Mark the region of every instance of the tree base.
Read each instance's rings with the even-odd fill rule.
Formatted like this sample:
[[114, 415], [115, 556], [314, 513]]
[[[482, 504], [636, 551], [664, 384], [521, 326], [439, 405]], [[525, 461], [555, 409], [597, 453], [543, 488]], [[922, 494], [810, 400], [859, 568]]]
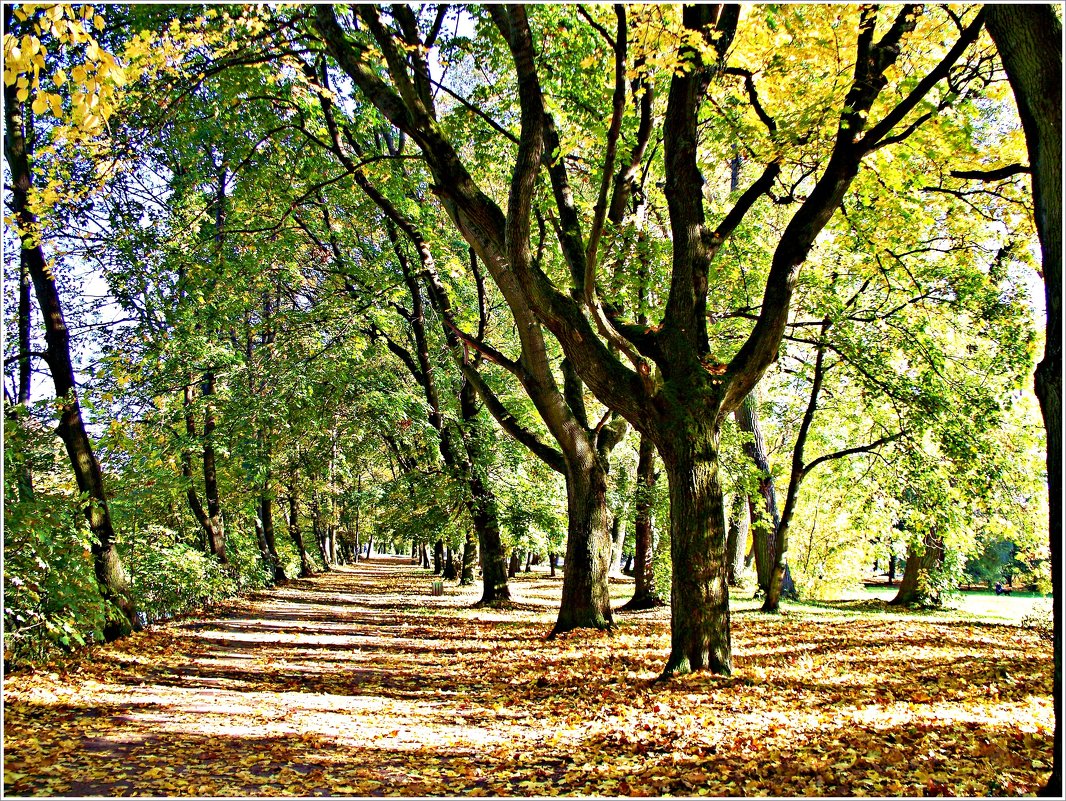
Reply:
[[579, 629], [588, 629], [611, 632], [614, 628], [613, 621], [601, 615], [592, 615], [592, 616], [577, 618], [571, 617], [565, 620], [558, 620], [546, 639], [551, 640], [562, 634]]
[[619, 611], [641, 611], [664, 607], [666, 603], [656, 595], [652, 594], [646, 594], [638, 596], [636, 595], [625, 604], [619, 608]]

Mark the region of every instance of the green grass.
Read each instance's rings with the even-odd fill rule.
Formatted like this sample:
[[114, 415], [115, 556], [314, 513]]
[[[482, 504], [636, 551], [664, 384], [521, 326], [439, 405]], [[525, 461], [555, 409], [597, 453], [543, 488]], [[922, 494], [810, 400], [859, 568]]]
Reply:
[[[786, 615], [816, 618], [855, 618], [873, 616], [889, 619], [920, 618], [927, 620], [969, 620], [979, 622], [1017, 625], [1035, 610], [1049, 608], [1049, 599], [1037, 593], [1016, 591], [1011, 596], [997, 596], [990, 590], [968, 590], [949, 596], [941, 608], [914, 609], [900, 608], [887, 605], [897, 592], [897, 588], [875, 587], [857, 588], [842, 600], [783, 602], [782, 609]], [[730, 608], [733, 613], [742, 615], [754, 613], [761, 608], [762, 599], [752, 599], [750, 591], [735, 591], [731, 593]]]

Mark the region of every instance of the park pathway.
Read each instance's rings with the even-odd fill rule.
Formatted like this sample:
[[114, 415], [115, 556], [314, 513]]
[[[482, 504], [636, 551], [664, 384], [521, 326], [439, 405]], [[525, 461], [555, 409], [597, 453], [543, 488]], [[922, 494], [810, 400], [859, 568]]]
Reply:
[[[616, 634], [580, 630], [546, 643], [562, 579], [522, 573], [511, 587], [518, 602], [505, 609], [474, 609], [480, 588], [447, 584], [444, 597], [431, 596], [432, 576], [404, 558], [380, 557], [222, 605], [196, 618], [172, 622], [38, 670], [4, 677], [5, 796], [550, 795], [1015, 795], [1033, 791], [1045, 777], [1052, 719], [1050, 648], [1014, 627], [889, 616], [765, 616], [737, 611], [733, 629], [735, 671], [732, 677], [697, 675], [651, 685], [668, 652], [667, 612], [619, 614]], [[632, 588], [614, 585], [616, 607]]]
[[[40, 674], [6, 708], [5, 793], [86, 796], [140, 794], [166, 795], [377, 794], [403, 786], [410, 795], [444, 789], [451, 777], [477, 789], [481, 770], [463, 758], [498, 737], [490, 711], [502, 688], [478, 680], [478, 661], [502, 645], [492, 630], [507, 613], [470, 614], [479, 589], [450, 586], [445, 597], [431, 597], [431, 576], [403, 558], [379, 557], [226, 605], [211, 616], [159, 626], [108, 647], [97, 647], [88, 661], [65, 673]], [[528, 622], [509, 626], [508, 643], [522, 648], [543, 638], [544, 626]], [[534, 599], [524, 607], [541, 619], [549, 609], [549, 599]], [[436, 773], [432, 786], [418, 780], [421, 772]], [[461, 627], [446, 624], [451, 614], [461, 617]]]

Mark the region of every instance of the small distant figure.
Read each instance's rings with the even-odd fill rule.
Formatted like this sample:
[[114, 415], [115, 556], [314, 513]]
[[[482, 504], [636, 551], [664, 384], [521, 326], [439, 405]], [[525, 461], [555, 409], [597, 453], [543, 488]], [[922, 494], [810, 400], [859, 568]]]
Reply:
[[1003, 586], [1001, 582], [996, 582], [994, 589], [996, 596], [1005, 595], [1011, 595], [1011, 588]]

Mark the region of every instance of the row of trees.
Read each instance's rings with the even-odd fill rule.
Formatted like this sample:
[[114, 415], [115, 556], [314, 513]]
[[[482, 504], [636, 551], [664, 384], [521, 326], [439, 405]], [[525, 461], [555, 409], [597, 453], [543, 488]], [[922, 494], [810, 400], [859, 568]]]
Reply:
[[[509, 549], [564, 553], [563, 598], [554, 631], [613, 625], [607, 586], [613, 540], [635, 552], [636, 609], [670, 595], [673, 642], [663, 673], [731, 669], [728, 587], [739, 579], [749, 542], [766, 611], [777, 610], [783, 592], [831, 593], [865, 557], [908, 548], [905, 602], [936, 592], [967, 553], [1004, 539], [1033, 552], [1059, 535], [1039, 464], [1044, 440], [1027, 385], [1041, 333], [1032, 281], [1034, 200], [1049, 324], [1038, 390], [1048, 426], [1057, 418], [1058, 262], [1048, 151], [1046, 88], [1033, 93], [1023, 36], [1058, 25], [1054, 12], [908, 6], [595, 6], [109, 7], [5, 6], [5, 137], [14, 257], [4, 263], [11, 295], [6, 397], [7, 531], [27, 538], [25, 585], [36, 555], [56, 579], [48, 602], [58, 609], [80, 543], [88, 546], [102, 608], [90, 626], [109, 639], [137, 625], [150, 594], [137, 575], [166, 572], [206, 554], [200, 583], [222, 593], [353, 560], [370, 537], [429, 545], [441, 571], [471, 583], [480, 564], [483, 603], [507, 601]], [[64, 520], [65, 551], [39, 525], [56, 483], [42, 428], [56, 414], [89, 531]], [[44, 361], [58, 400], [33, 402], [35, 366]], [[66, 324], [72, 307], [83, 335], [80, 363]], [[44, 332], [32, 330], [31, 285]]]

